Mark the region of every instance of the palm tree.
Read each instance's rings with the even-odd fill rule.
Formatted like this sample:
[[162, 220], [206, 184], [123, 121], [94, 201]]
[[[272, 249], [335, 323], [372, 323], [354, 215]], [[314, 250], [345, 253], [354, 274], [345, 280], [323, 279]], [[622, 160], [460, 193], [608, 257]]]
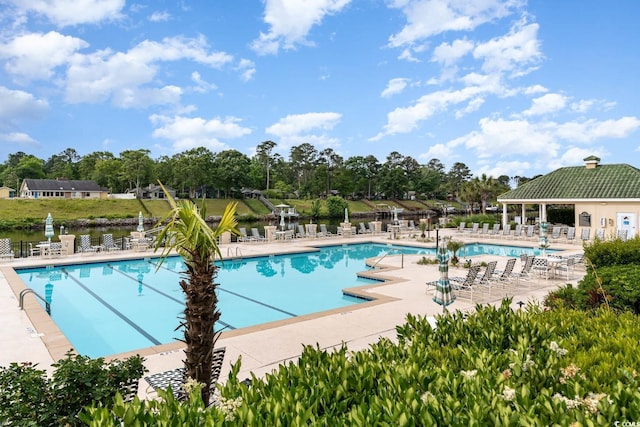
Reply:
[[218, 244], [218, 239], [224, 232], [239, 233], [235, 216], [237, 203], [233, 202], [227, 205], [218, 227], [214, 230], [209, 227], [205, 221], [206, 215], [206, 206], [204, 201], [199, 209], [191, 200], [181, 200], [177, 202], [171, 197], [161, 182], [159, 182], [170, 204], [172, 209], [159, 223], [163, 225], [157, 239], [158, 242], [167, 242], [162, 249], [162, 256], [158, 265], [158, 269], [173, 249], [182, 257], [187, 268], [179, 283], [186, 297], [184, 316], [180, 326], [184, 328], [185, 358], [184, 362], [187, 376], [202, 384], [201, 396], [205, 404], [209, 404], [211, 391], [212, 355], [215, 344], [221, 332], [215, 330], [215, 323], [220, 319], [220, 312], [218, 308], [217, 285], [214, 280], [217, 275], [218, 267], [215, 263], [215, 256], [222, 258]]
[[457, 265], [459, 261], [458, 257], [457, 256], [457, 251], [464, 247], [464, 243], [460, 241], [453, 240], [449, 240], [447, 243], [447, 249], [452, 252], [452, 255], [451, 262], [453, 265]]

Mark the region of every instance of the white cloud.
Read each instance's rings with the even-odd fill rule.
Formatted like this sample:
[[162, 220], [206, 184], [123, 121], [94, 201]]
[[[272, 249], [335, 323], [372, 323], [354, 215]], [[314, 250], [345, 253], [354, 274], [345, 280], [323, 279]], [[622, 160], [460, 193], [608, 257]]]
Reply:
[[568, 98], [563, 95], [555, 93], [549, 93], [537, 98], [533, 99], [531, 107], [523, 112], [523, 115], [530, 116], [542, 115], [559, 111], [565, 108], [567, 104]]
[[402, 92], [406, 87], [410, 81], [410, 79], [402, 78], [394, 78], [389, 81], [387, 86], [380, 95], [384, 98], [392, 97], [391, 96]]
[[197, 85], [191, 89], [198, 93], [206, 93], [217, 88], [215, 84], [204, 81], [201, 76], [199, 72], [192, 72], [191, 76], [191, 80]]
[[47, 100], [35, 99], [32, 94], [23, 91], [10, 89], [0, 85], [0, 98], [3, 102], [0, 102], [0, 127], [13, 127], [13, 120], [25, 118], [32, 119], [39, 119], [50, 109]]
[[259, 38], [253, 41], [251, 45], [252, 49], [261, 55], [274, 54], [282, 47], [286, 49], [292, 49], [298, 44], [309, 44], [306, 37], [313, 26], [321, 23], [325, 16], [340, 12], [352, 0], [266, 0], [264, 20], [270, 27], [269, 33], [260, 33]]
[[605, 138], [625, 138], [640, 128], [640, 120], [636, 117], [623, 117], [616, 120], [607, 120], [599, 121], [595, 119], [591, 119], [580, 122], [576, 121], [559, 124], [557, 128], [557, 137], [570, 141], [589, 143], [595, 140]]
[[121, 12], [125, 4], [125, 0], [75, 0], [71, 1], [67, 0], [8, 0], [22, 13], [33, 13], [44, 16], [51, 22], [59, 27], [69, 26], [81, 24], [95, 24], [107, 20], [116, 20], [122, 18]]
[[148, 18], [149, 21], [154, 22], [166, 22], [170, 20], [171, 19], [171, 15], [166, 11], [161, 11], [163, 12], [153, 12]]
[[412, 106], [399, 108], [396, 109], [387, 114], [387, 123], [382, 132], [369, 139], [371, 141], [376, 141], [387, 135], [391, 135], [399, 133], [407, 133], [416, 129], [419, 122], [426, 120], [438, 112], [445, 111], [449, 106], [465, 102], [486, 92], [490, 88], [475, 86], [470, 86], [460, 90], [448, 91], [437, 91], [423, 96], [416, 101]]
[[240, 125], [241, 119], [233, 117], [226, 117], [223, 119], [218, 117], [207, 120], [199, 117], [194, 117], [153, 115], [149, 117], [151, 122], [156, 128], [151, 135], [155, 138], [160, 138], [172, 141], [173, 149], [177, 152], [202, 146], [206, 147], [213, 151], [220, 151], [228, 148], [227, 144], [222, 140], [229, 139], [236, 139], [251, 133], [251, 129], [244, 127]]
[[266, 128], [265, 132], [279, 137], [279, 149], [288, 148], [306, 142], [322, 147], [338, 147], [338, 142], [336, 139], [326, 135], [325, 132], [334, 128], [339, 122], [342, 116], [338, 113], [330, 112], [322, 113], [307, 113], [303, 114], [289, 115], [281, 119], [276, 123]]
[[509, 0], [505, 1], [497, 0], [470, 1], [466, 0], [396, 0], [390, 3], [388, 7], [400, 9], [404, 13], [407, 23], [403, 29], [389, 38], [389, 46], [394, 47], [402, 47], [408, 45], [412, 45], [418, 41], [448, 31], [471, 31], [481, 24], [510, 15], [517, 8], [524, 3], [520, 0]]
[[66, 64], [75, 52], [89, 46], [85, 41], [75, 37], [62, 35], [54, 30], [45, 34], [39, 33], [32, 33], [18, 36], [7, 43], [0, 45], [0, 58], [6, 58], [5, 69], [16, 81], [25, 81], [37, 79], [48, 79], [52, 77], [55, 68]]
[[473, 55], [475, 58], [483, 61], [482, 70], [488, 73], [503, 73], [510, 72], [515, 76], [520, 76], [529, 72], [535, 64], [539, 62], [542, 58], [542, 54], [540, 50], [540, 44], [537, 38], [537, 34], [539, 27], [537, 23], [527, 24], [519, 23], [513, 27], [507, 35], [501, 37], [497, 37], [485, 43], [478, 43], [473, 51]]
[[32, 138], [27, 134], [20, 132], [13, 132], [9, 133], [0, 133], [0, 143], [5, 143], [13, 145], [26, 146], [35, 146], [39, 145], [37, 141]]
[[450, 66], [473, 50], [474, 46], [473, 42], [466, 40], [456, 40], [452, 43], [443, 43], [436, 47], [433, 52], [432, 61], [440, 63], [445, 66]]
[[[75, 55], [68, 69], [66, 95], [67, 101], [73, 103], [88, 102], [92, 103], [105, 101], [110, 98], [115, 102], [128, 98], [131, 93], [145, 94], [147, 98], [138, 105], [147, 105], [155, 99], [160, 103], [174, 102], [170, 95], [178, 95], [175, 86], [168, 85], [160, 88], [146, 88], [141, 86], [153, 84], [160, 62], [186, 60], [191, 60], [214, 68], [218, 68], [231, 61], [233, 57], [223, 52], [208, 52], [206, 41], [203, 37], [192, 39], [178, 37], [162, 39], [162, 42], [144, 41], [137, 45], [127, 52], [114, 52], [107, 50], [98, 51], [89, 55]], [[125, 102], [116, 105], [131, 107], [134, 103]]]
[[255, 64], [253, 61], [246, 59], [241, 59], [236, 69], [241, 72], [240, 76], [243, 81], [248, 81], [252, 79], [256, 71]]

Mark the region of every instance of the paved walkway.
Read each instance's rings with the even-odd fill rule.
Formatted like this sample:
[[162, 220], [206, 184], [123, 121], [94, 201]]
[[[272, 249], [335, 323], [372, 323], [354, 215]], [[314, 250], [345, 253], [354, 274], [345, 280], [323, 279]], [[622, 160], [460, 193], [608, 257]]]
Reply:
[[[268, 326], [260, 326], [223, 333], [217, 345], [227, 347], [221, 381], [225, 380], [232, 362], [242, 357], [241, 378], [249, 377], [252, 373], [259, 377], [297, 358], [305, 344], [329, 349], [345, 344], [352, 350], [364, 349], [383, 336], [395, 340], [395, 326], [403, 323], [407, 314], [434, 316], [442, 313], [442, 307], [432, 301], [432, 290], [426, 291], [425, 283], [437, 279], [439, 275], [437, 265], [420, 265], [416, 262], [423, 257], [418, 255], [386, 256], [377, 266], [382, 268], [370, 273], [390, 280], [382, 284], [367, 287], [360, 291], [380, 296], [382, 302], [367, 303], [318, 315], [309, 316]], [[26, 297], [26, 311], [19, 310], [17, 296], [11, 285], [17, 289], [12, 266], [33, 264], [34, 260], [5, 263], [0, 268], [0, 322], [3, 326], [0, 336], [0, 366], [6, 366], [11, 362], [37, 362], [40, 368], [50, 369], [50, 364], [68, 348], [68, 343], [48, 326], [36, 328], [27, 312], [39, 311], [41, 318], [44, 311], [33, 297]], [[298, 240], [282, 243], [248, 243], [225, 245], [221, 247], [223, 255], [241, 252], [244, 257], [304, 250], [317, 245], [367, 241], [392, 242], [385, 236], [349, 237], [312, 240]], [[567, 282], [576, 283], [584, 274], [584, 270], [577, 269], [572, 280], [537, 280], [512, 286], [506, 293], [513, 297], [513, 308], [519, 309], [518, 302], [540, 302], [549, 291]], [[140, 351], [151, 374], [179, 367], [183, 356], [181, 342]], [[449, 311], [472, 310], [478, 302], [498, 304], [506, 291], [494, 291], [472, 301], [460, 297], [449, 307]], [[537, 242], [500, 239], [485, 240], [466, 234], [459, 234], [451, 230], [441, 230], [439, 235], [451, 235], [455, 239], [488, 243], [536, 247]], [[69, 263], [94, 262], [109, 257], [123, 257], [140, 258], [141, 254], [132, 252], [86, 256], [74, 255], [56, 261]], [[473, 257], [474, 262], [498, 260], [498, 269], [502, 268], [506, 261], [505, 257], [485, 255]], [[581, 246], [574, 244], [553, 244], [555, 249], [566, 249], [568, 253], [582, 253]], [[464, 276], [467, 270], [452, 267], [449, 271], [450, 276]], [[414, 238], [403, 238], [392, 243], [420, 244]], [[140, 391], [143, 397], [147, 386], [144, 380]], [[433, 248], [434, 242], [423, 244]], [[142, 255], [149, 256], [151, 252]]]

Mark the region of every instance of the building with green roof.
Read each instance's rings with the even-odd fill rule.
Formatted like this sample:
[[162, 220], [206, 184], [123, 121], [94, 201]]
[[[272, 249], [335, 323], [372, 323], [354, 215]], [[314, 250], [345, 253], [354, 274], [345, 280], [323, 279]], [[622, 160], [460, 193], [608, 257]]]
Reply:
[[[507, 205], [522, 205], [522, 212], [526, 212], [525, 207], [532, 204], [538, 205], [539, 209], [538, 219], [542, 222], [546, 222], [546, 210], [548, 205], [575, 205], [575, 225], [580, 236], [583, 228], [589, 228], [591, 238], [595, 235], [595, 229], [601, 229], [605, 236], [613, 236], [625, 230], [629, 239], [637, 234], [640, 211], [640, 169], [627, 164], [614, 164], [606, 165], [600, 164], [600, 158], [592, 155], [584, 159], [586, 165], [560, 168], [550, 173], [527, 182], [514, 189], [500, 195], [496, 200], [503, 205], [503, 224], [507, 223]], [[523, 224], [527, 218], [522, 218]]]

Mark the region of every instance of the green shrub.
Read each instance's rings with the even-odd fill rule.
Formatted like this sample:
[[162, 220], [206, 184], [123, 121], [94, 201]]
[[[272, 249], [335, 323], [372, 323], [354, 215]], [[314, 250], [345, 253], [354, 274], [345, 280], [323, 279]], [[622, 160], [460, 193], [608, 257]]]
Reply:
[[136, 384], [146, 371], [143, 365], [143, 358], [135, 355], [124, 360], [107, 363], [103, 358], [92, 359], [88, 357], [76, 355], [69, 352], [66, 358], [53, 365], [55, 370], [51, 378], [47, 377], [46, 371], [36, 369], [35, 365], [11, 363], [9, 367], [0, 367], [0, 425], [82, 425], [76, 416], [84, 407], [94, 403], [111, 404], [116, 393], [127, 394], [132, 384]]
[[611, 307], [621, 311], [625, 311], [629, 310], [636, 314], [640, 314], [640, 264], [631, 264], [597, 268], [597, 277], [593, 274], [587, 274], [580, 283], [580, 287], [586, 295], [593, 295], [599, 292], [600, 282], [605, 295], [609, 296], [608, 301]]
[[624, 241], [617, 239], [606, 241], [602, 241], [596, 240], [585, 246], [584, 250], [585, 258], [597, 268], [605, 267], [615, 265], [640, 264], [640, 237]]
[[477, 305], [475, 314], [458, 313], [439, 317], [434, 331], [424, 317], [409, 315], [405, 324], [397, 328], [398, 343], [383, 338], [365, 351], [351, 352], [344, 347], [329, 351], [307, 346], [300, 357], [259, 379], [253, 376], [249, 387], [238, 380], [240, 361], [234, 364], [228, 381], [220, 387], [218, 405], [204, 410], [196, 392], [186, 405], [177, 405], [170, 395], [162, 394], [166, 402], [117, 403], [112, 409], [95, 405], [82, 416], [89, 425], [100, 426], [133, 425], [231, 425], [245, 426], [333, 425], [444, 425], [613, 425], [615, 421], [640, 420], [640, 383], [637, 371], [640, 361], [637, 343], [640, 327], [637, 316], [627, 313], [619, 315], [603, 310], [588, 313], [568, 310], [548, 311], [532, 306], [524, 310], [512, 310], [508, 299], [499, 307]]

